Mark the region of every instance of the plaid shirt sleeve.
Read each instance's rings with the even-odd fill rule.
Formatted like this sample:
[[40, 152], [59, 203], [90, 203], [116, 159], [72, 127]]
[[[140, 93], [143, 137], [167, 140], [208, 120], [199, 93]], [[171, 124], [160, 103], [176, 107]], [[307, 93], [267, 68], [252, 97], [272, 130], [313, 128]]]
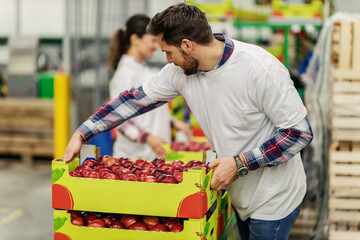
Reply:
[[313, 135], [311, 127], [309, 121], [306, 116], [301, 122], [288, 129], [278, 129], [273, 137], [265, 142], [258, 148], [253, 149], [247, 152], [240, 154], [240, 157], [249, 170], [255, 170], [259, 168], [267, 166], [269, 167], [278, 165], [287, 161], [293, 157], [305, 147], [312, 141]]
[[129, 91], [122, 92], [118, 97], [110, 101], [102, 106], [87, 120], [76, 130], [81, 134], [85, 141], [89, 140], [92, 137], [118, 126], [119, 125], [129, 119], [149, 111], [158, 107], [166, 103], [165, 101], [156, 101], [147, 96], [143, 90], [141, 86], [136, 89], [134, 88]]
[[131, 120], [127, 120], [127, 121], [120, 125], [117, 129], [120, 133], [130, 140], [134, 142], [136, 142], [145, 143], [148, 135], [149, 135], [149, 133], [138, 126], [132, 121]]

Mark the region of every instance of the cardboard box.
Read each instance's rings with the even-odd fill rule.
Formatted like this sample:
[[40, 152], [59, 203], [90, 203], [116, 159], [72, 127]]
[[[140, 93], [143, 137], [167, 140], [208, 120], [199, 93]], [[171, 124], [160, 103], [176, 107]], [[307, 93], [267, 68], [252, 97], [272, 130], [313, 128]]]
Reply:
[[216, 201], [219, 194], [214, 190], [210, 190], [210, 181], [213, 173], [212, 169], [207, 175], [205, 169], [191, 169], [183, 173], [183, 182], [177, 184], [138, 182], [115, 180], [84, 178], [70, 177], [69, 172], [79, 166], [80, 158], [67, 163], [61, 160], [52, 160], [52, 205], [54, 209], [60, 209], [102, 212], [171, 217], [202, 219], [212, 204]]
[[96, 228], [81, 226], [72, 225], [70, 215], [66, 210], [54, 210], [54, 240], [97, 240], [101, 239], [112, 240], [116, 240], [120, 239], [125, 240], [199, 240], [214, 240], [218, 239], [217, 225], [218, 213], [217, 203], [215, 203], [213, 207], [213, 211], [211, 215], [206, 215], [200, 219], [190, 219], [184, 220], [184, 228], [182, 232], [166, 232], [144, 231], [139, 231], [124, 229]]

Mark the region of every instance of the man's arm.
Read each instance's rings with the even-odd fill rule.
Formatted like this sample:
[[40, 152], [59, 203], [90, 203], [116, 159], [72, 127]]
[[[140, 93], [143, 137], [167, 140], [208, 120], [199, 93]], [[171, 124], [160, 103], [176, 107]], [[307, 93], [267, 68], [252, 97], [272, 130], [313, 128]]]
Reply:
[[77, 130], [83, 137], [85, 141], [86, 141], [92, 137], [118, 126], [122, 123], [131, 118], [142, 114], [158, 107], [166, 103], [165, 101], [155, 101], [146, 95], [141, 86], [139, 88], [124, 92], [120, 94], [118, 98], [112, 100], [98, 109], [93, 115], [80, 126]]
[[312, 141], [313, 135], [311, 127], [307, 117], [305, 117], [301, 122], [288, 129], [278, 129], [273, 137], [265, 142], [259, 147], [246, 152], [239, 155], [244, 165], [250, 170], [255, 170], [258, 168], [267, 166], [269, 167], [278, 165], [287, 161], [293, 157], [305, 147]]
[[[261, 167], [269, 167], [281, 164], [287, 161], [293, 157], [310, 143], [313, 137], [313, 135], [310, 124], [306, 116], [302, 121], [290, 128], [286, 129], [278, 129], [273, 137], [265, 142], [259, 147], [251, 150], [245, 153], [240, 154], [240, 157], [244, 165], [250, 170], [254, 170]], [[219, 191], [226, 186], [233, 182], [237, 178], [236, 171], [236, 164], [233, 157], [218, 158], [208, 166], [211, 168], [218, 167], [217, 171], [214, 174], [211, 181], [211, 188]]]
[[156, 101], [147, 96], [144, 92], [141, 86], [138, 88], [123, 92], [115, 99], [102, 106], [87, 120], [78, 128], [72, 137], [64, 153], [63, 160], [67, 162], [72, 160], [80, 151], [82, 142], [88, 140], [92, 137], [115, 127], [127, 120], [156, 108], [166, 103], [165, 101]]

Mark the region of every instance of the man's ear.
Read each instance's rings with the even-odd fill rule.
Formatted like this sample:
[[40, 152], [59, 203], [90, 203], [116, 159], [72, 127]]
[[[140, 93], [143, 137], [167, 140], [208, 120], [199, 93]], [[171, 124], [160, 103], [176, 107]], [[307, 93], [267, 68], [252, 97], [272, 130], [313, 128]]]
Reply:
[[187, 53], [191, 52], [192, 51], [194, 46], [193, 42], [187, 39], [183, 39], [181, 43], [181, 46], [180, 46], [182, 49], [183, 50]]

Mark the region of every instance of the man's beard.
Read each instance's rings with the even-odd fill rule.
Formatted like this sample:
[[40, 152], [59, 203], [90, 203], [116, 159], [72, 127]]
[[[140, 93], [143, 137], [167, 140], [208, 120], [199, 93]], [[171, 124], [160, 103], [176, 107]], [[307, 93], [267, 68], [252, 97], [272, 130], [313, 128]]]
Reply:
[[184, 62], [181, 67], [186, 75], [191, 75], [197, 73], [198, 71], [199, 62], [198, 61], [195, 57], [191, 56], [185, 52], [185, 51], [181, 49], [182, 56], [184, 57]]

